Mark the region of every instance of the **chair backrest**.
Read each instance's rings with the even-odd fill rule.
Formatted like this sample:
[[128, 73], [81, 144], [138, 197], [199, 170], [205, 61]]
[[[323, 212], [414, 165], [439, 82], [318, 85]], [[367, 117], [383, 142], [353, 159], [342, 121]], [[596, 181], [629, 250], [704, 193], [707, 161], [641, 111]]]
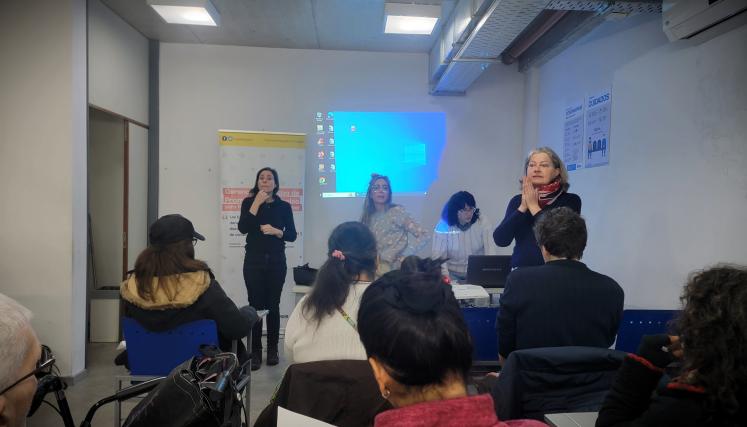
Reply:
[[122, 322], [123, 333], [126, 343], [128, 359], [132, 375], [150, 375], [165, 376], [175, 367], [186, 360], [194, 356], [200, 355], [200, 344], [218, 346], [217, 326], [215, 320], [199, 320], [181, 325], [173, 329], [161, 332], [150, 331], [141, 326], [138, 322], [131, 318], [123, 317]]
[[294, 364], [289, 366], [273, 399], [257, 418], [254, 427], [268, 427], [277, 425], [277, 414], [279, 406], [294, 412], [314, 418], [339, 427], [356, 427], [371, 424], [376, 415], [384, 410], [391, 409], [391, 405], [382, 397], [371, 367], [367, 360], [331, 360]]
[[643, 335], [659, 334], [668, 332], [668, 324], [672, 320], [679, 314], [679, 310], [650, 310], [631, 309], [624, 310], [615, 345], [615, 349], [629, 353], [634, 353], [637, 349]]
[[583, 412], [599, 410], [625, 356], [624, 352], [604, 348], [568, 346], [566, 347], [549, 347], [519, 350], [511, 352], [505, 362], [498, 379], [491, 389], [497, 416], [502, 420], [529, 418], [540, 420], [548, 413]]

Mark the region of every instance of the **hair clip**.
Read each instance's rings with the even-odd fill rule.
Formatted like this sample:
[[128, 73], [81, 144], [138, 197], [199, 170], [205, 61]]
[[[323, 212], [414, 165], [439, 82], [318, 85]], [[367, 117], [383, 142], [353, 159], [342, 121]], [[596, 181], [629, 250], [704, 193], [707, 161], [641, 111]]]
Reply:
[[345, 260], [345, 257], [342, 251], [338, 250], [334, 250], [331, 254], [332, 257], [340, 260], [343, 261]]

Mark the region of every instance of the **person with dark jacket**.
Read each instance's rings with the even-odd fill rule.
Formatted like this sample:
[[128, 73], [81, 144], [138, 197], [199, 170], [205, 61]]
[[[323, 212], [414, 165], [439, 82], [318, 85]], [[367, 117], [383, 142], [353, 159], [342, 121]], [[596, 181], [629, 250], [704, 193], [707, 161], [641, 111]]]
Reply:
[[543, 266], [527, 267], [509, 273], [504, 291], [500, 299], [500, 308], [498, 318], [498, 350], [501, 358], [506, 358], [514, 350], [540, 347], [581, 346], [607, 348], [614, 342], [622, 315], [624, 299], [624, 291], [612, 278], [593, 271], [580, 261], [587, 241], [587, 233], [584, 218], [565, 206], [545, 213], [535, 226], [535, 234], [546, 262]]
[[[280, 299], [287, 272], [285, 249], [285, 242], [294, 242], [297, 237], [291, 205], [281, 199], [277, 194], [279, 187], [279, 179], [277, 171], [266, 166], [258, 171], [254, 186], [250, 191], [250, 195], [242, 201], [238, 230], [246, 236], [245, 254], [243, 272], [249, 303], [257, 310], [269, 310], [267, 317], [267, 365], [275, 365], [279, 363], [278, 349], [280, 320]], [[262, 320], [254, 326], [252, 333], [252, 370], [260, 369], [262, 360]]]
[[544, 263], [540, 249], [533, 233], [533, 224], [546, 212], [561, 207], [568, 207], [577, 213], [581, 213], [581, 200], [579, 196], [568, 192], [570, 186], [567, 171], [562, 161], [554, 151], [547, 147], [541, 147], [530, 152], [525, 162], [524, 169], [525, 175], [522, 179], [522, 192], [510, 200], [503, 220], [493, 232], [493, 239], [498, 246], [506, 247], [515, 241], [511, 262], [511, 268], [540, 265]]
[[[225, 293], [205, 262], [194, 258], [194, 242], [206, 239], [194, 230], [192, 222], [178, 214], [162, 216], [151, 226], [149, 234], [150, 245], [138, 255], [133, 271], [120, 287], [124, 316], [132, 318], [148, 330], [158, 332], [165, 331], [196, 320], [209, 319], [216, 321], [220, 348], [229, 351], [232, 341], [241, 339], [249, 334], [258, 317], [254, 308], [248, 305], [239, 309]], [[238, 357], [241, 362], [248, 359], [243, 343], [239, 340]]]
[[[679, 336], [658, 335], [644, 336], [637, 352], [626, 357], [614, 383], [599, 413], [596, 426], [717, 426], [721, 427], [742, 426], [747, 422], [747, 366], [744, 362], [747, 351], [747, 268], [740, 266], [726, 266], [722, 265], [691, 275], [681, 297], [684, 307], [680, 316], [675, 322], [675, 329], [681, 332]], [[680, 359], [681, 365], [673, 380], [657, 388], [665, 369], [674, 359]]]

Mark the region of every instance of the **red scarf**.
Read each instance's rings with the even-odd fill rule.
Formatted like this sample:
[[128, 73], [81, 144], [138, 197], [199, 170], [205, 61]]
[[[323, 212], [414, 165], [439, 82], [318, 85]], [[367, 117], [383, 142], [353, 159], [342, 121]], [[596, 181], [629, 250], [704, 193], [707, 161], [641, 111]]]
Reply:
[[540, 208], [544, 208], [548, 205], [552, 204], [562, 193], [563, 191], [559, 177], [553, 181], [545, 185], [537, 187], [539, 198], [539, 202]]

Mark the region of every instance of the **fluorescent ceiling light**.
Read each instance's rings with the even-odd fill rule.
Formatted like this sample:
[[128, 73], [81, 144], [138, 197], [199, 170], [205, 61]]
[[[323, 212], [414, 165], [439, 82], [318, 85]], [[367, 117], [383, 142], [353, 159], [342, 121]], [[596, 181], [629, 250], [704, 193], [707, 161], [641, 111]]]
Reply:
[[167, 23], [174, 24], [200, 25], [207, 26], [218, 26], [220, 22], [220, 16], [215, 8], [209, 0], [148, 0], [147, 2]]
[[430, 35], [441, 14], [440, 6], [436, 5], [405, 4], [401, 3], [385, 3], [385, 12], [386, 18], [385, 29], [385, 33], [394, 34], [407, 34]]

